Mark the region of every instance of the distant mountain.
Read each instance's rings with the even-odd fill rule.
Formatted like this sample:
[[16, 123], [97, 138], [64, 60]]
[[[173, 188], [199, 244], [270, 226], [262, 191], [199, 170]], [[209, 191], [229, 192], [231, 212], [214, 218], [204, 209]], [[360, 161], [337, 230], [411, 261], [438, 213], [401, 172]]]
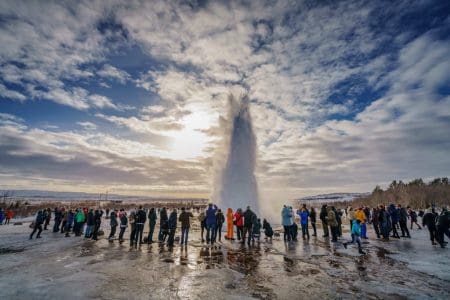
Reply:
[[[122, 201], [140, 201], [163, 200], [182, 200], [178, 198], [160, 197], [138, 196], [123, 195], [113, 194], [108, 194], [107, 198], [105, 193], [102, 194], [98, 193], [70, 192], [62, 192], [39, 190], [0, 190], [0, 197], [7, 191], [9, 200], [25, 200], [58, 201], [95, 201], [99, 200]], [[185, 200], [198, 200], [196, 199], [192, 199], [182, 199]]]
[[312, 196], [302, 197], [304, 198], [295, 199], [301, 204], [307, 202], [313, 202], [317, 203], [324, 202], [346, 202], [354, 200], [355, 198], [364, 197], [370, 195], [370, 193], [332, 193], [330, 194], [324, 194]]

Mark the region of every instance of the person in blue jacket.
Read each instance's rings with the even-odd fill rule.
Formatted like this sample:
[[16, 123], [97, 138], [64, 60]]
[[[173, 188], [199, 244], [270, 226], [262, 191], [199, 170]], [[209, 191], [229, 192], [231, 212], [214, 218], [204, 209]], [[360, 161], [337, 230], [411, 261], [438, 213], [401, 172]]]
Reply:
[[215, 240], [215, 229], [217, 221], [216, 218], [216, 214], [218, 209], [217, 206], [210, 203], [206, 211], [205, 216], [205, 220], [207, 231], [206, 242], [209, 243], [214, 244]]
[[302, 230], [302, 238], [305, 239], [305, 237], [310, 238], [308, 227], [308, 222], [309, 212], [307, 208], [306, 209], [306, 204], [303, 204], [302, 208], [299, 210], [297, 210], [297, 214], [299, 215], [300, 219], [301, 226]]
[[[362, 250], [361, 237], [361, 221], [356, 219], [356, 220], [353, 221], [352, 225], [351, 232], [354, 237], [355, 242], [358, 244], [358, 249], [360, 254], [367, 254]], [[344, 247], [347, 248], [348, 242], [344, 242], [346, 243], [343, 243]]]
[[3, 209], [1, 207], [0, 210], [0, 225], [4, 224], [3, 223], [4, 217], [5, 219], [5, 214]]
[[70, 209], [67, 216], [67, 223], [65, 225], [65, 237], [69, 237], [70, 235], [70, 231], [71, 231], [74, 220], [74, 212]]

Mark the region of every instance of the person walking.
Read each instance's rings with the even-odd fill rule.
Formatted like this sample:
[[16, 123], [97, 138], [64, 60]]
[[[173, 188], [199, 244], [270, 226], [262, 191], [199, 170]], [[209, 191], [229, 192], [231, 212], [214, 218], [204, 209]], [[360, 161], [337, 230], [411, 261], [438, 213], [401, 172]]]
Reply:
[[222, 232], [223, 223], [225, 222], [225, 218], [221, 210], [222, 209], [218, 209], [216, 216], [216, 222], [215, 233], [215, 237], [216, 239], [218, 236], [218, 241], [221, 242], [221, 238]]
[[153, 240], [153, 236], [156, 225], [157, 219], [157, 214], [155, 208], [151, 208], [148, 215], [149, 225], [149, 233], [147, 239], [147, 243], [150, 244], [154, 242]]
[[354, 216], [355, 220], [359, 220], [360, 221], [361, 233], [361, 238], [366, 239], [367, 239], [367, 229], [366, 224], [367, 220], [367, 216], [363, 209], [363, 207], [361, 206], [354, 212]]
[[41, 210], [39, 210], [35, 219], [34, 224], [33, 230], [29, 237], [30, 241], [32, 239], [34, 234], [38, 231], [36, 237], [37, 238], [41, 238], [40, 233], [41, 235], [42, 229], [43, 231], [42, 224], [43, 224], [45, 219], [44, 214], [45, 213]]
[[0, 208], [0, 225], [3, 225], [3, 221], [5, 217], [5, 213], [3, 209], [4, 208]]
[[418, 223], [418, 217], [417, 213], [408, 206], [407, 208], [409, 216], [411, 221], [411, 226], [410, 228], [412, 231], [414, 223], [420, 230], [422, 229], [420, 225]]
[[14, 211], [10, 210], [7, 210], [5, 213], [5, 225], [9, 225], [10, 224], [10, 220], [14, 217]]
[[[351, 228], [352, 235], [358, 246], [358, 249], [359, 253], [364, 255], [366, 254], [362, 249], [362, 245], [360, 237], [361, 235], [361, 223], [359, 219], [356, 219], [354, 223], [353, 221], [352, 230]], [[343, 247], [347, 248], [348, 242], [342, 244], [345, 246]]]
[[50, 208], [46, 208], [48, 209], [44, 210], [44, 217], [45, 219], [44, 226], [43, 230], [48, 230], [47, 226], [48, 227], [49, 226], [51, 219], [51, 210]]
[[231, 240], [235, 239], [233, 237], [234, 234], [233, 229], [234, 222], [233, 224], [233, 212], [232, 208], [228, 208], [227, 211], [226, 220], [227, 218], [227, 233], [225, 237], [227, 239]]
[[192, 213], [191, 212], [186, 210], [184, 206], [183, 208], [182, 206], [180, 216], [179, 215], [179, 220], [181, 223], [181, 238], [180, 245], [187, 245], [188, 240], [188, 236], [190, 227], [190, 219], [194, 217]]

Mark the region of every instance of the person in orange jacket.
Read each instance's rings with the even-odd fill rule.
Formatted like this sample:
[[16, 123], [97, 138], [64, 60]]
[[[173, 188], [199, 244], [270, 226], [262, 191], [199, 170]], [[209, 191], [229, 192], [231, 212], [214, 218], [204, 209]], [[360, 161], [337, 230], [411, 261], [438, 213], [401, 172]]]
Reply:
[[233, 215], [234, 217], [232, 208], [228, 208], [227, 213], [227, 233], [226, 238], [232, 240], [233, 238]]

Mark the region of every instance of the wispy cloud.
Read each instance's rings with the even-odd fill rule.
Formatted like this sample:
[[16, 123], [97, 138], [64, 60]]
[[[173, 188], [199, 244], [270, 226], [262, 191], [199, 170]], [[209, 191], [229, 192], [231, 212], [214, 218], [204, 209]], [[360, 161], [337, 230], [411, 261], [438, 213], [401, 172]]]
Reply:
[[[208, 194], [214, 152], [221, 152], [221, 127], [225, 126], [227, 95], [248, 93], [258, 147], [257, 177], [267, 195], [298, 196], [312, 190], [369, 190], [374, 184], [397, 178], [448, 176], [450, 161], [446, 152], [450, 143], [447, 131], [449, 124], [450, 40], [448, 36], [448, 5], [443, 1], [414, 2], [344, 1], [324, 3], [306, 1], [248, 2], [191, 2], [149, 1], [113, 2], [81, 1], [74, 3], [13, 1], [0, 3], [0, 98], [14, 104], [49, 100], [75, 112], [68, 113], [76, 122], [76, 128], [54, 129], [29, 126], [25, 115], [20, 119], [10, 114], [2, 114], [2, 150], [15, 165], [2, 160], [8, 171], [23, 179], [26, 172], [36, 173], [18, 161], [23, 157], [31, 167], [40, 156], [54, 165], [53, 169], [40, 168], [42, 178], [60, 178], [69, 167], [82, 173], [80, 165], [94, 174], [110, 172], [99, 185], [111, 180], [123, 186], [144, 190], [192, 189]], [[81, 180], [81, 173], [67, 180]]]

